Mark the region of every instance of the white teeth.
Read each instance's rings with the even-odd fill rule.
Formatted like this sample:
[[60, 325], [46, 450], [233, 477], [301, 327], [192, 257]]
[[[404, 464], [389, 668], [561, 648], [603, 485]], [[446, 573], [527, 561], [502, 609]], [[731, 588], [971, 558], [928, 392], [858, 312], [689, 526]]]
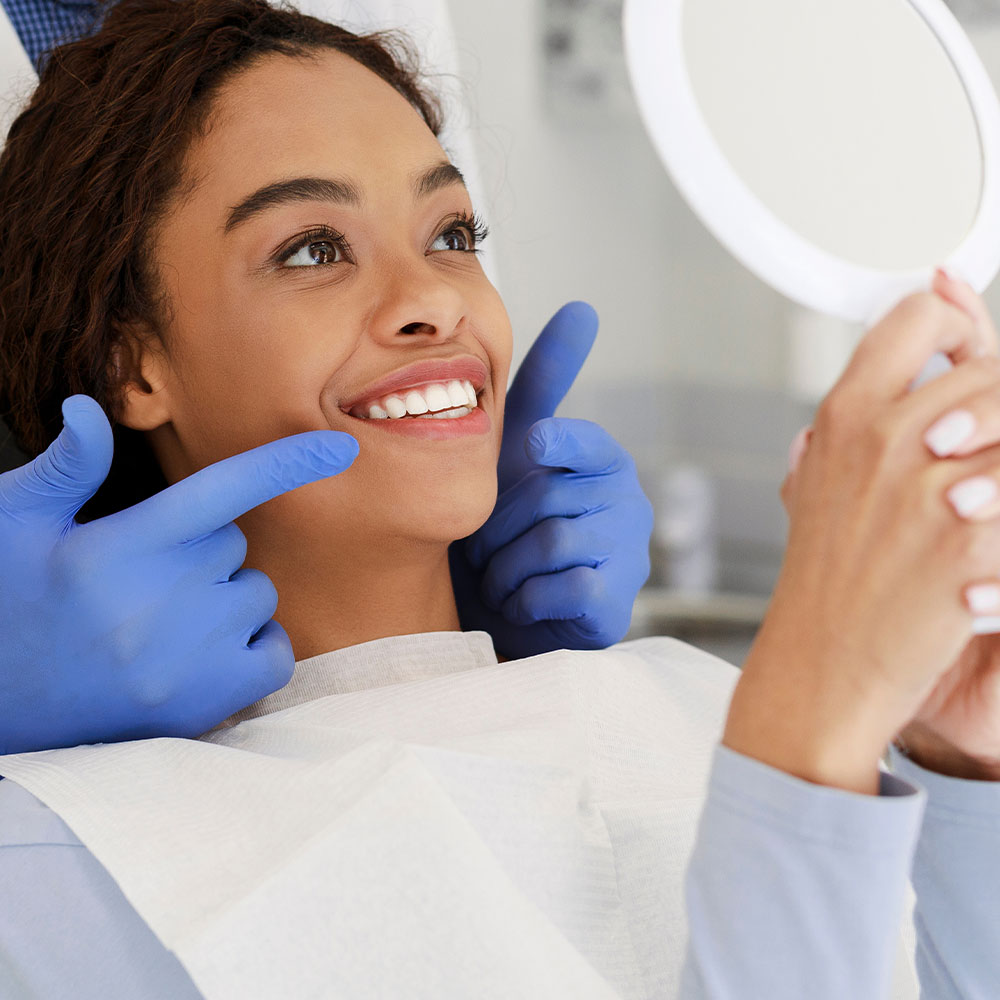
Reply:
[[[367, 419], [398, 419], [408, 416], [463, 416], [478, 405], [476, 393], [470, 380], [457, 380], [427, 385], [418, 390], [413, 389], [401, 394], [388, 396], [380, 403], [376, 401], [368, 404]], [[351, 411], [357, 416], [364, 415], [364, 409]]]
[[436, 411], [447, 410], [453, 405], [446, 387], [442, 385], [431, 385], [423, 388], [423, 394], [427, 407], [431, 411]]
[[423, 395], [417, 391], [409, 391], [405, 398], [406, 412], [411, 415], [419, 415], [428, 412], [429, 407]]
[[465, 406], [468, 402], [468, 396], [461, 382], [457, 380], [452, 380], [447, 385], [447, 392], [451, 406]]
[[471, 409], [467, 406], [450, 409], [444, 411], [429, 413], [417, 417], [417, 419], [455, 419], [463, 417], [470, 413]]
[[394, 419], [398, 419], [405, 416], [407, 412], [406, 404], [397, 396], [390, 396], [384, 401], [386, 410], [390, 418]]

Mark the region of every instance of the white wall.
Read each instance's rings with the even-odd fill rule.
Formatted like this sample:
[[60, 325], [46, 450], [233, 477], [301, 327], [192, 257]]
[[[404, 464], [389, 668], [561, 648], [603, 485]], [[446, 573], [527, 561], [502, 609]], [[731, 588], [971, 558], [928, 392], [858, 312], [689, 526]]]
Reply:
[[616, 381], [640, 374], [728, 384], [780, 385], [783, 377], [782, 300], [725, 254], [684, 206], [656, 158], [637, 118], [580, 126], [551, 119], [542, 101], [541, 0], [450, 0], [467, 92], [478, 114], [477, 128], [487, 199], [484, 213], [492, 226], [502, 290], [513, 321], [519, 355], [550, 314], [565, 301], [582, 297], [598, 308], [603, 328], [582, 381]]

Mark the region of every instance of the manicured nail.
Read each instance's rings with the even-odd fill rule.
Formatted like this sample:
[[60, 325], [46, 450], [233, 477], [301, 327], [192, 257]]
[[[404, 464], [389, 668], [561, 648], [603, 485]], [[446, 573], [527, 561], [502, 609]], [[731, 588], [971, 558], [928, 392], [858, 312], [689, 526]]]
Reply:
[[995, 500], [998, 494], [998, 488], [995, 480], [985, 476], [978, 476], [960, 482], [947, 491], [947, 498], [959, 515], [965, 518], [969, 517]]
[[937, 275], [938, 274], [947, 281], [953, 284], [963, 285], [967, 285], [970, 283], [957, 274], [952, 270], [940, 266], [936, 268]]
[[924, 439], [927, 446], [937, 457], [945, 457], [951, 455], [972, 436], [976, 428], [976, 420], [968, 410], [958, 410], [950, 413], [935, 423], [926, 433]]
[[978, 584], [967, 587], [965, 591], [965, 597], [967, 605], [974, 614], [981, 615], [1000, 611], [1000, 585], [992, 584]]
[[788, 472], [790, 473], [795, 471], [807, 449], [812, 433], [812, 426], [807, 426], [800, 430], [792, 441], [789, 448], [788, 459]]

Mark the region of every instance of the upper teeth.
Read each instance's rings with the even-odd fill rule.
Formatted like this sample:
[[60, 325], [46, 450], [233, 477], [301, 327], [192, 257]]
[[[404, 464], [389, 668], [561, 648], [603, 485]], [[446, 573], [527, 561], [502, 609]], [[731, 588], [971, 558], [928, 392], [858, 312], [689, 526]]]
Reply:
[[446, 383], [436, 383], [408, 390], [404, 393], [391, 395], [354, 408], [352, 414], [370, 419], [397, 419], [408, 415], [415, 416], [460, 408], [467, 409], [477, 407], [477, 399], [475, 390], [470, 380], [452, 380]]

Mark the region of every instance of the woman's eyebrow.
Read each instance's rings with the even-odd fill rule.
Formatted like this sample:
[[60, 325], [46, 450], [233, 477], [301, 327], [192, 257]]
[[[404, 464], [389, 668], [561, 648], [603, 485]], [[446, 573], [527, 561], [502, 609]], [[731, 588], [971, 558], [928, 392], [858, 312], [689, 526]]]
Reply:
[[362, 199], [361, 191], [351, 182], [344, 180], [305, 177], [272, 183], [261, 188], [230, 209], [224, 230], [227, 235], [235, 228], [267, 209], [285, 204], [304, 201], [326, 201], [360, 206]]
[[[224, 228], [226, 234], [256, 215], [270, 208], [291, 203], [305, 201], [324, 201], [351, 205], [359, 208], [363, 201], [363, 196], [358, 186], [352, 181], [344, 179], [303, 177], [269, 184], [261, 188], [230, 209]], [[447, 186], [458, 184], [465, 186], [463, 175], [451, 162], [444, 161], [416, 174], [413, 179], [413, 190], [416, 197], [425, 197]]]
[[449, 161], [444, 161], [416, 175], [413, 184], [414, 192], [417, 197], [425, 197], [449, 185], [458, 184], [465, 187], [464, 177], [456, 166]]

